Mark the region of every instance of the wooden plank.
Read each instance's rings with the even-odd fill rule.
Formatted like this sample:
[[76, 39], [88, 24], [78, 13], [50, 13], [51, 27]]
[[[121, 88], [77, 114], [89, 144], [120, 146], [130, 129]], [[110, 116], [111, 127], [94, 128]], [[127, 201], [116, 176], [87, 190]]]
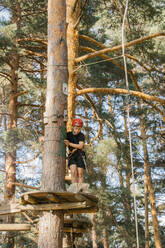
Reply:
[[62, 202], [70, 201], [71, 202], [75, 202], [74, 195], [74, 193], [66, 192], [48, 192], [42, 191], [44, 192], [40, 191], [31, 191], [33, 192], [28, 192], [24, 193], [21, 195], [21, 199], [24, 199], [26, 195], [27, 198], [27, 194], [28, 195], [37, 199], [38, 198], [39, 198], [38, 201], [39, 203], [43, 203], [43, 201], [48, 202], [50, 201], [47, 199], [47, 195], [54, 195], [54, 197], [59, 198], [59, 201]]
[[96, 206], [96, 202], [93, 201], [87, 197], [85, 197], [87, 196], [80, 193], [76, 193], [75, 195], [75, 199], [79, 201], [86, 201], [88, 205], [92, 207], [92, 206]]
[[58, 210], [62, 210], [75, 209], [79, 209], [86, 208], [87, 206], [86, 202], [76, 202], [72, 203], [68, 203], [54, 204], [53, 203], [47, 204], [29, 205], [31, 204], [29, 204], [21, 206], [21, 205], [17, 208], [21, 209], [21, 211], [31, 210], [34, 211], [43, 211]]
[[95, 196], [95, 195], [87, 193], [81, 193], [81, 195], [82, 195], [89, 199], [90, 200], [95, 202], [98, 203], [98, 197]]
[[17, 203], [5, 204], [7, 203], [3, 204], [0, 206], [0, 215], [4, 215], [13, 214], [19, 213], [22, 211], [16, 207], [19, 205]]
[[87, 228], [74, 228], [70, 227], [72, 228], [68, 227], [64, 227], [63, 230], [63, 232], [76, 233], [85, 233], [89, 231], [89, 229]]
[[49, 193], [48, 195], [47, 193], [47, 198], [49, 201], [59, 203], [60, 201], [60, 199], [58, 197], [51, 193], [51, 194]]
[[31, 225], [29, 224], [0, 224], [0, 231], [30, 231], [31, 229]]
[[32, 204], [37, 204], [37, 199], [36, 199], [30, 195], [25, 195], [23, 199], [24, 199], [25, 202]]
[[19, 209], [10, 209], [6, 210], [0, 210], [0, 215], [7, 215], [12, 214], [21, 213], [21, 210]]
[[98, 208], [96, 207], [89, 207], [82, 209], [77, 209], [79, 208], [75, 209], [70, 209], [65, 212], [68, 214], [72, 214], [76, 213], [74, 214], [88, 213], [94, 213], [98, 212]]

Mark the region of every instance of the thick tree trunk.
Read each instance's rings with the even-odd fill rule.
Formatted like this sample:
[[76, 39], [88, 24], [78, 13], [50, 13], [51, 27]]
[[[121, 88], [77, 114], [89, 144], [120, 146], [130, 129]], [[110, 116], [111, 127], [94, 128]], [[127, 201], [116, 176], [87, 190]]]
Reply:
[[[67, 98], [63, 92], [63, 88], [68, 81], [67, 64], [66, 30], [66, 7], [65, 0], [48, 0], [48, 50], [47, 81], [46, 110], [44, 117], [45, 128], [44, 143], [43, 165], [41, 189], [45, 191], [64, 191], [65, 165], [65, 149], [62, 136], [61, 135], [65, 127], [64, 118], [64, 110], [66, 110]], [[63, 216], [62, 211], [53, 211], [51, 212], [43, 212], [40, 217], [39, 226], [39, 231], [38, 248], [62, 248], [62, 238]]]
[[[162, 248], [161, 242], [159, 229], [159, 225], [157, 217], [156, 202], [155, 203], [154, 189], [152, 183], [150, 167], [149, 162], [147, 146], [146, 139], [146, 134], [143, 125], [143, 121], [141, 117], [140, 118], [140, 125], [141, 135], [143, 143], [144, 161], [144, 173], [146, 180], [146, 184], [148, 185], [149, 199], [151, 207], [151, 211], [153, 227], [154, 232], [155, 246], [157, 248]], [[139, 107], [140, 109], [140, 105], [139, 103]]]
[[75, 25], [78, 20], [78, 19], [80, 12], [80, 5], [81, 1], [80, 0], [74, 1], [76, 0], [68, 0], [66, 1], [67, 5], [67, 21], [68, 25], [67, 30], [67, 36], [68, 56], [68, 70], [69, 74], [68, 87], [68, 117], [67, 130], [70, 131], [72, 127], [72, 120], [74, 116], [75, 112], [75, 104], [76, 90], [77, 78], [77, 74], [75, 71], [76, 67], [75, 58], [76, 60], [78, 54], [79, 40], [78, 35], [78, 31]]

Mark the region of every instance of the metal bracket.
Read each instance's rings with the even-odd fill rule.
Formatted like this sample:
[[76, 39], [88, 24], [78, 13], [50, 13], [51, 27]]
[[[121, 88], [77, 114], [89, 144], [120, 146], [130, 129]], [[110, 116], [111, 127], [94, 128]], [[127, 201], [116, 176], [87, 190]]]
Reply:
[[63, 83], [63, 93], [66, 95], [68, 95], [68, 87], [67, 83]]
[[68, 118], [68, 114], [67, 109], [64, 109], [64, 122], [67, 122]]

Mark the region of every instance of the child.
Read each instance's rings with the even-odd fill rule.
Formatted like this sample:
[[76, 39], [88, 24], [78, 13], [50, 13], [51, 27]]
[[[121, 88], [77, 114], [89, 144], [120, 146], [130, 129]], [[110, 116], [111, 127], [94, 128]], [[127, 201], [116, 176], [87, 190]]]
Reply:
[[83, 158], [83, 154], [84, 152], [82, 150], [84, 146], [85, 137], [83, 133], [82, 134], [81, 129], [83, 125], [83, 121], [81, 119], [75, 118], [77, 119], [73, 119], [73, 131], [67, 133], [67, 140], [64, 140], [65, 145], [68, 146], [69, 151], [68, 162], [68, 167], [70, 168], [71, 172], [72, 183], [83, 183], [84, 181], [84, 174], [85, 164]]

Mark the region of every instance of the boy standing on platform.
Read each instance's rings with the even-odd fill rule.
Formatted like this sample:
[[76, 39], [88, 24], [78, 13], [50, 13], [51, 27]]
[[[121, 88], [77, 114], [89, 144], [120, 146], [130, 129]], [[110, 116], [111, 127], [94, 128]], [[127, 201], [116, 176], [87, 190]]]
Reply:
[[81, 131], [82, 125], [83, 127], [83, 122], [81, 119], [77, 118], [75, 119], [73, 119], [73, 128], [72, 132], [68, 132], [67, 134], [67, 138], [68, 139], [64, 140], [65, 145], [68, 146], [69, 151], [68, 162], [68, 166], [71, 171], [72, 184], [73, 183], [83, 183], [84, 181], [84, 175], [85, 163], [83, 157], [84, 153], [85, 154], [82, 150], [84, 146], [85, 137], [83, 133]]

